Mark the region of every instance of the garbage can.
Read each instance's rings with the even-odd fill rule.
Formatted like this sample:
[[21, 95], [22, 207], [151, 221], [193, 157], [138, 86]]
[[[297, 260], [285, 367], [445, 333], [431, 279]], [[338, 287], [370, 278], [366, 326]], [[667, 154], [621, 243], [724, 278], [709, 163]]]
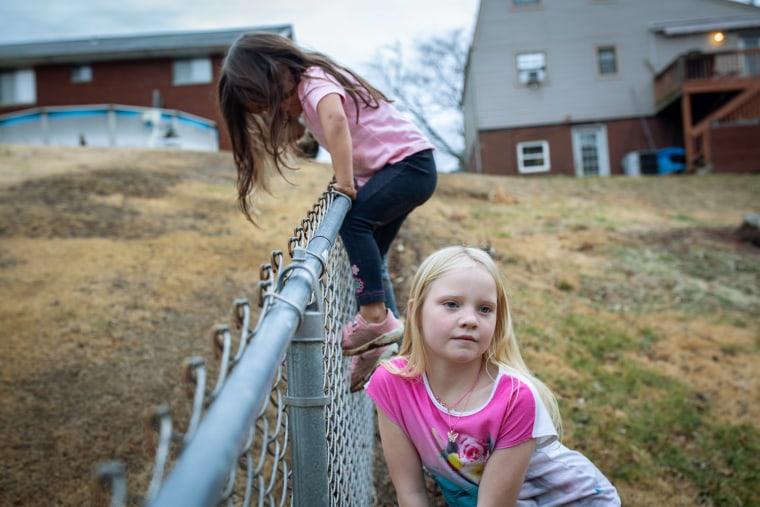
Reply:
[[685, 169], [685, 150], [681, 147], [666, 147], [656, 151], [657, 161], [657, 172], [660, 174], [666, 174], [683, 172]]
[[629, 176], [650, 175], [658, 173], [658, 169], [657, 156], [656, 152], [650, 151], [633, 151], [625, 155], [622, 162], [623, 173]]

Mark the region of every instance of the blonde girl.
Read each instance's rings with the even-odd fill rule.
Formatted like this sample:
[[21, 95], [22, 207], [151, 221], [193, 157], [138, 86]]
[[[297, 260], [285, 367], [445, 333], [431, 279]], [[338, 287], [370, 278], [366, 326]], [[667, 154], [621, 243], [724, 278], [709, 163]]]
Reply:
[[374, 373], [365, 390], [376, 404], [383, 450], [400, 506], [428, 506], [423, 470], [427, 470], [437, 482], [449, 506], [511, 506], [572, 505], [609, 506], [621, 505], [615, 488], [585, 456], [560, 444], [561, 421], [555, 397], [546, 385], [532, 374], [522, 358], [513, 329], [503, 275], [489, 255], [478, 249], [456, 246], [437, 250], [423, 262], [412, 281], [404, 339], [398, 356], [384, 363]]

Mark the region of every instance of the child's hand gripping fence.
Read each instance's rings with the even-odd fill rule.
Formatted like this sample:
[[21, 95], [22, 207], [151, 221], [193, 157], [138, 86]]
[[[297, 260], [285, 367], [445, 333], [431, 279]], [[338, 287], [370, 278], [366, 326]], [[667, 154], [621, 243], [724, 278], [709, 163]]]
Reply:
[[[343, 325], [356, 311], [350, 266], [337, 234], [351, 203], [345, 195], [327, 191], [303, 220], [287, 244], [292, 263], [283, 267], [283, 252], [273, 251], [271, 263], [261, 266], [259, 290], [261, 313], [255, 329], [250, 328], [251, 313], [247, 298], [234, 301], [235, 324], [240, 331], [234, 356], [233, 335], [227, 325], [217, 326], [211, 342], [219, 362], [219, 372], [212, 388], [207, 388], [207, 371], [203, 358], [195, 357], [185, 361], [193, 410], [184, 432], [176, 431], [167, 405], [158, 408], [151, 419], [150, 437], [156, 436], [153, 472], [145, 496], [129, 493], [124, 465], [117, 462], [102, 463], [98, 469], [94, 504], [116, 506], [141, 505], [156, 507], [230, 505], [339, 505], [354, 506], [369, 505], [372, 497], [374, 430], [372, 405], [365, 393], [349, 394], [347, 379], [348, 361], [343, 358], [339, 338]], [[166, 476], [167, 468], [176, 454], [172, 468]]]

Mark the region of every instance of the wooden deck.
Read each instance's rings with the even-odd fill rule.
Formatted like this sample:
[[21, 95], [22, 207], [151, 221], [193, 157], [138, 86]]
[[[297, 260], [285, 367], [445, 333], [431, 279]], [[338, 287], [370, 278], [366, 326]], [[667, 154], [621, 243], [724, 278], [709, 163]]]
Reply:
[[[656, 112], [659, 113], [680, 101], [687, 169], [692, 170], [701, 165], [708, 165], [712, 162], [710, 130], [715, 123], [726, 123], [757, 122], [760, 117], [760, 49], [749, 49], [704, 53], [690, 53], [679, 57], [654, 78]], [[711, 101], [700, 100], [707, 95], [716, 99]]]

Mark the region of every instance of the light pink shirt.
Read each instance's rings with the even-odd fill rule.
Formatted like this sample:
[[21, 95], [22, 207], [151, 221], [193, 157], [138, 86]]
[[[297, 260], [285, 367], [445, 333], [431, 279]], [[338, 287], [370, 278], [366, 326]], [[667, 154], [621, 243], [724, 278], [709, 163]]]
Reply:
[[[352, 143], [354, 175], [357, 189], [362, 187], [372, 175], [387, 165], [395, 163], [423, 150], [433, 149], [433, 146], [415, 125], [407, 119], [390, 103], [380, 100], [379, 107], [375, 109], [367, 107], [359, 100], [359, 122], [357, 123], [356, 107], [352, 98], [336, 80], [319, 67], [310, 67], [299, 82], [298, 93], [302, 105], [305, 124], [322, 147], [327, 148], [324, 132], [317, 111], [317, 105], [327, 94], [336, 93], [341, 97], [348, 122]], [[347, 78], [352, 79], [350, 75], [346, 74]]]

